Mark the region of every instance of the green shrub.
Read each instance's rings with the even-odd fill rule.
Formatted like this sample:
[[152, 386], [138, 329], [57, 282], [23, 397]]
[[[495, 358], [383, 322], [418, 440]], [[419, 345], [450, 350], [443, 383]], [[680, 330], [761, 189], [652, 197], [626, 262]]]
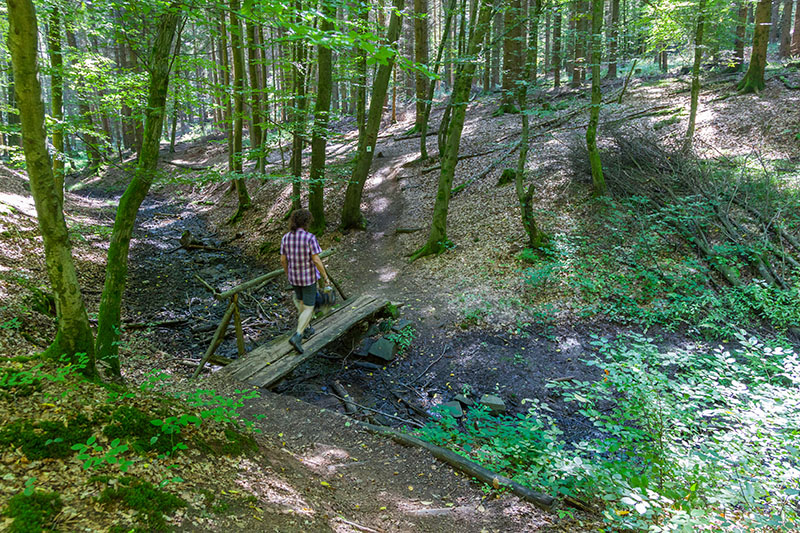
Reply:
[[153, 450], [163, 453], [171, 453], [177, 441], [177, 435], [162, 436], [162, 429], [153, 424], [153, 417], [146, 414], [137, 408], [128, 406], [120, 406], [111, 416], [111, 422], [103, 428], [103, 433], [110, 439], [120, 439], [130, 443], [132, 448], [141, 453], [146, 453]]
[[4, 514], [15, 519], [9, 529], [9, 533], [41, 533], [58, 514], [63, 506], [60, 495], [56, 493], [33, 492], [29, 494], [17, 494], [10, 499]]

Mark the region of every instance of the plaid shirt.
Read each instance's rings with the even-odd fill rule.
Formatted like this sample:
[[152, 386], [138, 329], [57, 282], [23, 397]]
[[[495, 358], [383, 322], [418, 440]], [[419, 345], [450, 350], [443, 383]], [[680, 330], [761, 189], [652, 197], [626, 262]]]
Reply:
[[282, 238], [280, 251], [281, 255], [285, 255], [288, 260], [288, 282], [295, 286], [307, 286], [315, 283], [321, 276], [312, 261], [312, 256], [321, 253], [321, 248], [314, 234], [308, 232], [299, 227], [296, 231], [286, 233]]

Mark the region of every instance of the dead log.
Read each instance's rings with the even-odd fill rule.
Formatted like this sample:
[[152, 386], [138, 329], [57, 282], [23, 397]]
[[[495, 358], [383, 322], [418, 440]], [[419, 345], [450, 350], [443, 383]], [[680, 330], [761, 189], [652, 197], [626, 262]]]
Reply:
[[499, 157], [495, 159], [492, 163], [481, 172], [453, 189], [450, 196], [453, 197], [460, 192], [473, 183], [482, 179], [489, 174], [519, 147], [521, 141], [516, 141], [514, 145], [505, 152]]
[[349, 416], [355, 415], [358, 411], [358, 409], [354, 403], [350, 399], [350, 395], [346, 390], [339, 382], [334, 380], [331, 384], [331, 388], [333, 389], [335, 393], [341, 397], [341, 400], [344, 405], [346, 414]]
[[392, 429], [361, 422], [356, 423], [371, 433], [387, 436], [396, 442], [408, 446], [413, 446], [425, 449], [438, 459], [445, 462], [460, 471], [498, 489], [502, 487], [509, 489], [512, 493], [546, 511], [551, 511], [556, 501], [553, 497], [526, 487], [469, 460], [451, 451], [424, 441], [416, 437], [402, 433]]
[[204, 165], [206, 166], [198, 165], [194, 165], [167, 160], [162, 160], [164, 163], [175, 166], [179, 168], [196, 171], [205, 170], [212, 168], [212, 165]]
[[425, 228], [420, 227], [416, 227], [414, 228], [397, 228], [395, 231], [396, 234], [409, 234], [421, 231]]

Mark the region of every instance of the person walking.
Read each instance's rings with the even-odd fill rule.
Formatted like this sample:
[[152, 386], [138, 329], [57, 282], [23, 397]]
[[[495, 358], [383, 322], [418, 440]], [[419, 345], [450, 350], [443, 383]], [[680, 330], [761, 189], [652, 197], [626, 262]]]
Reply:
[[292, 212], [289, 219], [289, 232], [284, 235], [281, 242], [281, 264], [294, 291], [293, 301], [298, 313], [298, 322], [296, 331], [288, 341], [300, 354], [304, 353], [301, 339], [310, 337], [315, 332], [309, 325], [314, 313], [317, 290], [317, 281], [322, 277], [327, 285], [329, 280], [326, 270], [319, 256], [321, 249], [315, 235], [306, 230], [314, 219], [308, 209], [297, 209]]

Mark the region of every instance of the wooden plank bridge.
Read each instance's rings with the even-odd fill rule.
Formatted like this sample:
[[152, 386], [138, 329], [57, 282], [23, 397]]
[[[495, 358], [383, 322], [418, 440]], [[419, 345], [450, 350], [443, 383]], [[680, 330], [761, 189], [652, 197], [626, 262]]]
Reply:
[[316, 333], [310, 338], [303, 342], [304, 353], [300, 354], [288, 343], [292, 331], [254, 349], [241, 358], [228, 365], [221, 371], [240, 381], [261, 387], [269, 387], [275, 384], [300, 364], [309, 359], [318, 351], [339, 338], [357, 323], [381, 311], [389, 302], [384, 299], [369, 295], [363, 295], [344, 302], [326, 316], [313, 323]]

